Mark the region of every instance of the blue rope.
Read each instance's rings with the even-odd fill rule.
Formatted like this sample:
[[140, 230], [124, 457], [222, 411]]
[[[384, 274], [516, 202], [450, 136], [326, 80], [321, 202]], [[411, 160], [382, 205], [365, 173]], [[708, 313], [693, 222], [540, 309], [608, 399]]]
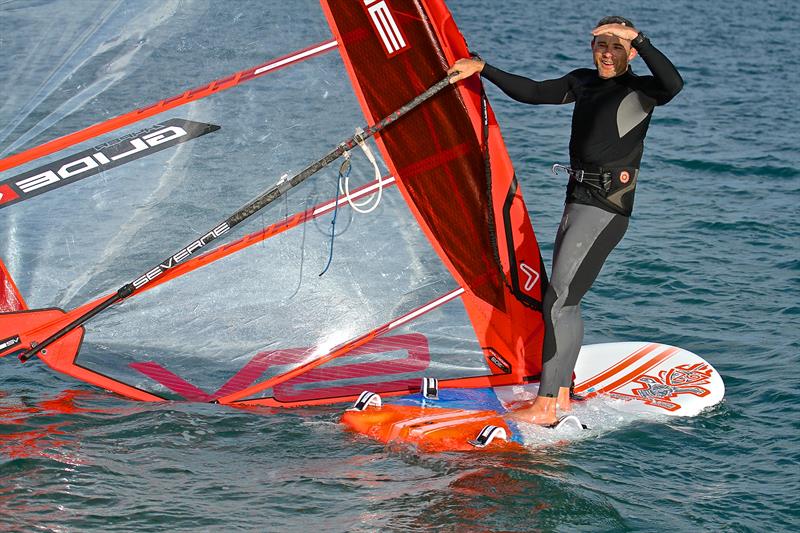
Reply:
[[[324, 269], [319, 275], [320, 277], [327, 272], [332, 262], [335, 234], [335, 226], [338, 213], [339, 197], [340, 185], [343, 178], [349, 177], [351, 167], [347, 159], [342, 165], [339, 170], [336, 184], [334, 212], [331, 222], [331, 227], [330, 244], [328, 261]], [[343, 174], [342, 170], [346, 165], [346, 170]]]

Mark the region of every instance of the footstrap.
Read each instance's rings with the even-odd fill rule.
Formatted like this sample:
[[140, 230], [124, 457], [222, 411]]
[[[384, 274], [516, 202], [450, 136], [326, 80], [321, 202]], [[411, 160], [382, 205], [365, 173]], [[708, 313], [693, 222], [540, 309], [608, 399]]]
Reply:
[[423, 377], [422, 380], [422, 387], [421, 392], [423, 397], [427, 399], [434, 400], [438, 400], [439, 396], [438, 394], [439, 390], [438, 383], [438, 379], [429, 377]]
[[556, 430], [567, 429], [573, 429], [584, 430], [589, 428], [580, 422], [577, 416], [573, 415], [568, 415], [561, 418], [554, 424], [549, 427]]
[[477, 448], [483, 448], [487, 446], [496, 438], [506, 441], [508, 440], [508, 436], [506, 430], [501, 427], [493, 425], [488, 425], [483, 428], [475, 439], [474, 439], [467, 442]]
[[378, 394], [368, 391], [363, 391], [356, 402], [352, 407], [347, 409], [347, 411], [362, 411], [366, 410], [369, 406], [380, 407], [382, 406], [382, 402], [381, 398]]

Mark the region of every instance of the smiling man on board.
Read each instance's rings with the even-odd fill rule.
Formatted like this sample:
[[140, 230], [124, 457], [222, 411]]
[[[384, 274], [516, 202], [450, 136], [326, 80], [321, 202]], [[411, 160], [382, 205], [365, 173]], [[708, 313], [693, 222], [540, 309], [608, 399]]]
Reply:
[[[580, 301], [598, 275], [607, 256], [623, 237], [632, 211], [635, 188], [646, 135], [654, 107], [668, 103], [682, 88], [683, 82], [674, 65], [627, 19], [613, 15], [600, 20], [592, 32], [592, 47], [595, 69], [577, 69], [558, 79], [537, 81], [508, 73], [489, 65], [477, 57], [457, 61], [449, 71], [459, 73], [451, 79], [453, 83], [477, 73], [491, 81], [513, 99], [530, 104], [574, 104], [570, 145], [570, 167], [556, 165], [552, 170], [563, 169], [569, 174], [565, 208], [555, 241], [551, 280], [544, 298], [544, 316], [546, 328], [543, 350], [543, 368], [538, 396], [532, 404], [516, 411], [513, 418], [545, 425], [557, 423], [557, 408], [569, 410], [571, 379], [583, 338], [583, 323], [580, 312]], [[641, 76], [634, 74], [629, 64], [639, 54], [653, 75]]]

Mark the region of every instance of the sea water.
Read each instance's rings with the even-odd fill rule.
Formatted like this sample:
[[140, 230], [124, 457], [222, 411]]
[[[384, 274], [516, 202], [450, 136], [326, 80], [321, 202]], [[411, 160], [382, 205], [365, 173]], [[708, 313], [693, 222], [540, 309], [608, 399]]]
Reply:
[[[500, 68], [542, 80], [591, 65], [589, 32], [597, 19], [613, 13], [631, 18], [678, 67], [687, 85], [672, 103], [655, 111], [643, 159], [635, 210], [627, 235], [609, 259], [597, 283], [584, 300], [585, 343], [642, 340], [678, 345], [703, 356], [719, 370], [728, 389], [724, 403], [696, 417], [645, 421], [604, 411], [581, 413], [603, 429], [562, 443], [545, 442], [523, 454], [421, 454], [409, 449], [389, 448], [344, 432], [338, 422], [340, 407], [241, 410], [207, 404], [143, 404], [126, 401], [50, 372], [42, 365], [0, 359], [0, 531], [405, 531], [409, 530], [512, 531], [797, 531], [800, 527], [800, 419], [798, 415], [800, 352], [800, 183], [797, 28], [800, 24], [797, 8], [789, 1], [671, 2], [482, 1], [459, 0], [449, 6], [472, 49]], [[82, 116], [86, 125], [129, 110], [115, 100], [143, 105], [183, 90], [197, 68], [207, 81], [330, 37], [315, 2], [158, 2], [145, 19], [130, 11], [143, 3], [0, 1], [0, 151], [6, 155], [59, 135], [59, 117]], [[528, 106], [514, 102], [486, 84], [548, 263], [563, 201], [563, 180], [548, 173], [553, 162], [567, 162], [571, 106]], [[275, 84], [276, 101], [293, 98], [294, 87]], [[262, 49], [260, 44], [279, 33], [285, 48]], [[131, 44], [126, 53], [109, 52], [120, 40]], [[319, 70], [316, 78], [335, 77], [345, 73]], [[633, 61], [636, 73], [648, 72], [641, 59]], [[147, 53], [147, 71], [136, 61]], [[106, 107], [93, 107], [95, 95]]]

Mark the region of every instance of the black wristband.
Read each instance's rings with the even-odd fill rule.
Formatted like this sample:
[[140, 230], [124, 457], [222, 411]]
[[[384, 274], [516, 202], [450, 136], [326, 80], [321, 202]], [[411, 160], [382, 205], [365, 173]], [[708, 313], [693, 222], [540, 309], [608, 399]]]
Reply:
[[631, 41], [631, 44], [633, 48], [637, 49], [641, 46], [646, 42], [650, 42], [647, 36], [643, 32], [639, 32], [637, 36]]

